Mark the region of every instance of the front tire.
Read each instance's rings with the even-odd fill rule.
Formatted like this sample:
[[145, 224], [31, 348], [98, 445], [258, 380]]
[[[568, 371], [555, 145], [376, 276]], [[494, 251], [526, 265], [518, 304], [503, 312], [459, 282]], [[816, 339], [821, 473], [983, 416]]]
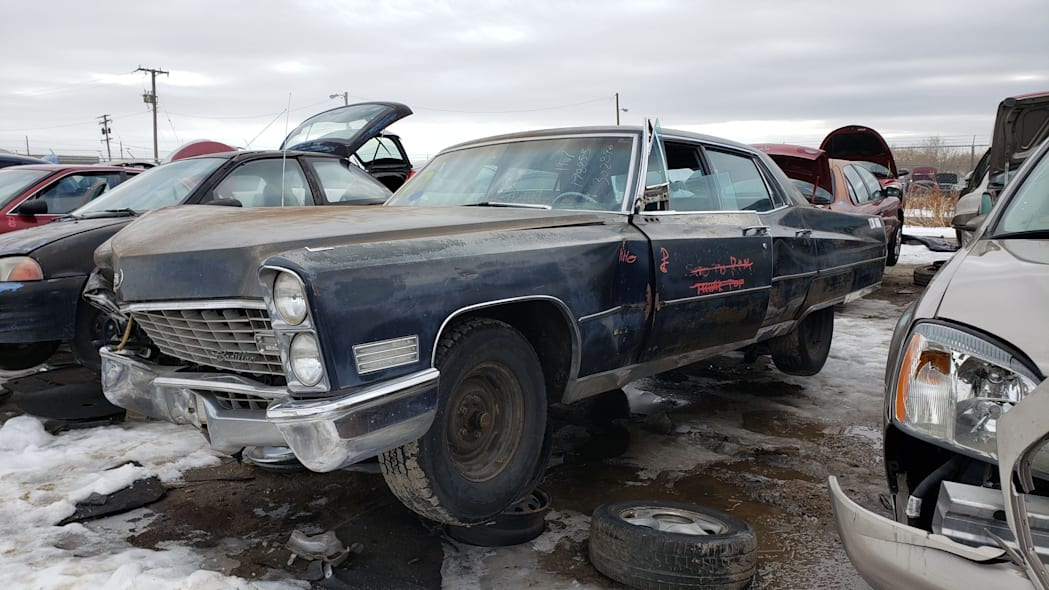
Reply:
[[823, 367], [829, 354], [833, 333], [834, 310], [832, 306], [809, 313], [790, 333], [773, 338], [768, 341], [773, 362], [780, 371], [790, 375], [809, 376], [817, 374]]
[[901, 218], [897, 227], [894, 231], [893, 235], [888, 246], [888, 251], [886, 259], [886, 266], [895, 266], [899, 259], [902, 249], [902, 231], [903, 223]]
[[547, 405], [544, 375], [536, 353], [522, 334], [508, 324], [490, 319], [467, 320], [453, 328], [439, 341], [436, 363], [441, 372], [438, 388], [438, 408], [432, 426], [422, 438], [382, 454], [380, 458], [381, 471], [389, 487], [402, 503], [424, 517], [443, 523], [460, 525], [484, 522], [531, 492], [544, 472], [549, 446], [545, 444], [547, 433]]

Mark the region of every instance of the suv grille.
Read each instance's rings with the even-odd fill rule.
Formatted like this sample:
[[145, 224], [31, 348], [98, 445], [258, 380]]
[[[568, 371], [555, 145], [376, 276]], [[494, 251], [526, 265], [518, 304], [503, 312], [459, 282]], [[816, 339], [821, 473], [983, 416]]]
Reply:
[[132, 311], [131, 316], [163, 353], [188, 362], [243, 373], [284, 376], [279, 354], [269, 318], [266, 310], [247, 308], [221, 308], [217, 309], [159, 309]]

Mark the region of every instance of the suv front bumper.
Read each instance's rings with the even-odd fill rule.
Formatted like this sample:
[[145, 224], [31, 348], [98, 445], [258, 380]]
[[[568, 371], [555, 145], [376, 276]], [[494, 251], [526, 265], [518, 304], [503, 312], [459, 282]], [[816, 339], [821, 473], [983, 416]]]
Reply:
[[436, 412], [438, 370], [430, 369], [356, 390], [340, 396], [316, 400], [294, 400], [288, 396], [286, 388], [267, 386], [243, 377], [228, 374], [182, 372], [177, 368], [146, 363], [106, 347], [100, 350], [102, 361], [101, 379], [104, 394], [113, 404], [159, 420], [194, 425], [205, 433], [214, 449], [232, 454], [247, 446], [288, 446], [308, 469], [323, 472], [335, 470], [420, 438], [429, 428]]

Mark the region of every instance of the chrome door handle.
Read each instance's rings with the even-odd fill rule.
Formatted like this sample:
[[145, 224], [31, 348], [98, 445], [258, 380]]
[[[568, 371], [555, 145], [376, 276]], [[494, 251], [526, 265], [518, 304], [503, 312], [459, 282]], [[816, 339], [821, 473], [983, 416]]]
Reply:
[[755, 235], [768, 235], [769, 227], [761, 225], [759, 226], [754, 226], [744, 227], [742, 230], [743, 235], [745, 236], [749, 234], [749, 232], [754, 231]]
[[811, 229], [803, 229], [795, 231], [795, 235], [797, 237], [809, 237], [813, 233]]

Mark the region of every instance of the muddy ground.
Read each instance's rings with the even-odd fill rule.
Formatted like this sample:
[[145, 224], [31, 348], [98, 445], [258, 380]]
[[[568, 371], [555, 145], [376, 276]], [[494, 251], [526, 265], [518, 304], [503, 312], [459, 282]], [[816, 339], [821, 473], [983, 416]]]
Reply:
[[[921, 291], [911, 282], [912, 265], [889, 268], [880, 291], [838, 312], [833, 356], [819, 378], [784, 377], [765, 356], [750, 362], [740, 354], [725, 355], [629, 386], [630, 416], [610, 421], [584, 407], [554, 408], [555, 443], [551, 464], [541, 484], [552, 500], [547, 533], [535, 542], [513, 548], [479, 549], [451, 541], [440, 528], [403, 508], [386, 487], [373, 462], [354, 470], [320, 475], [306, 471], [266, 472], [229, 459], [220, 466], [192, 471], [160, 501], [124, 517], [132, 544], [153, 549], [171, 542], [207, 549], [212, 558], [204, 567], [251, 579], [301, 579], [308, 575], [301, 560], [289, 567], [285, 543], [294, 528], [311, 534], [333, 529], [345, 543], [362, 543], [363, 551], [337, 570], [345, 588], [464, 587], [495, 588], [620, 587], [597, 572], [588, 562], [586, 534], [589, 515], [598, 504], [621, 499], [661, 499], [697, 503], [726, 511], [752, 523], [759, 540], [758, 588], [866, 588], [841, 549], [830, 515], [825, 483], [828, 475], [838, 475], [846, 491], [863, 506], [887, 514], [878, 497], [885, 491], [881, 458], [881, 383], [887, 339], [900, 310]], [[17, 412], [10, 400], [0, 403], [0, 412]]]

